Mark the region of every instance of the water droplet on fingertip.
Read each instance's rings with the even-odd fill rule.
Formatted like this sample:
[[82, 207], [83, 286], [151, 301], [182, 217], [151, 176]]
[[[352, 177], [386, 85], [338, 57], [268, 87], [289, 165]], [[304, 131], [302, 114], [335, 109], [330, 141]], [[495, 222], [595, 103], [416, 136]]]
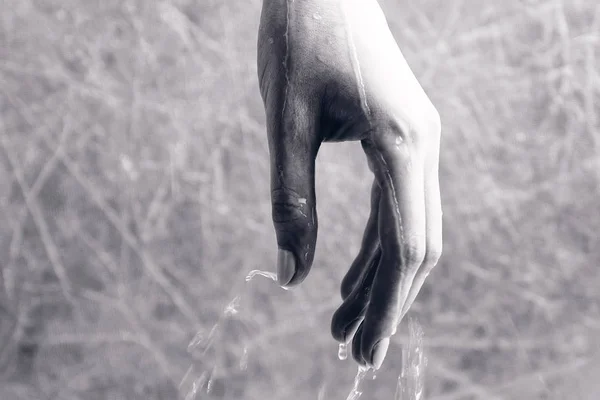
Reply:
[[346, 360], [347, 358], [347, 344], [345, 343], [340, 343], [338, 349], [338, 358], [341, 360]]

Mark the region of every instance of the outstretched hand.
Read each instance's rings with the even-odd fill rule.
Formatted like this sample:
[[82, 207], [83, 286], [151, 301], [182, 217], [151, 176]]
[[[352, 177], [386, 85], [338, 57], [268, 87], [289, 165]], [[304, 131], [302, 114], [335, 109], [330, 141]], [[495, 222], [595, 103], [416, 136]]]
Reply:
[[340, 342], [352, 341], [352, 355], [361, 364], [379, 368], [398, 324], [410, 307], [429, 273], [440, 257], [442, 246], [442, 217], [438, 173], [440, 138], [440, 122], [439, 115], [407, 64], [389, 29], [384, 15], [376, 0], [263, 0], [258, 42], [258, 72], [260, 89], [266, 112], [271, 168], [272, 215], [278, 242], [278, 279], [282, 286], [290, 287], [303, 282], [312, 267], [317, 237], [317, 221], [315, 191], [315, 161], [321, 142], [360, 140], [370, 168], [375, 176], [371, 194], [371, 210], [359, 252], [341, 284], [343, 303], [333, 316], [331, 329], [334, 338]]

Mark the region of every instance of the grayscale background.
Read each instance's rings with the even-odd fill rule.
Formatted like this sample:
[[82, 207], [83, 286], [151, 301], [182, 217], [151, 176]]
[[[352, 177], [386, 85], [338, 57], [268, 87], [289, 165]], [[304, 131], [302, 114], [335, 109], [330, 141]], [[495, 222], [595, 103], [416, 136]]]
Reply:
[[[260, 0], [2, 0], [0, 22], [0, 400], [177, 399], [179, 382], [192, 364], [198, 374], [211, 363], [185, 350], [196, 332], [210, 330], [250, 269], [275, 270], [276, 246], [270, 215], [267, 142], [254, 62]], [[382, 4], [403, 53], [442, 116], [441, 182], [444, 211], [444, 254], [409, 314], [423, 326], [428, 364], [425, 374], [427, 400], [500, 399], [598, 399], [600, 393], [600, 6], [596, 0], [455, 0], [386, 0]], [[351, 360], [340, 362], [329, 328], [331, 314], [340, 303], [339, 284], [358, 249], [367, 217], [371, 176], [358, 143], [324, 145], [318, 159], [319, 238], [313, 271], [301, 287], [287, 293], [265, 279], [254, 281], [216, 355], [225, 365], [210, 394], [199, 394], [198, 399], [311, 399], [344, 400], [357, 370]], [[392, 400], [408, 330], [402, 325], [377, 380], [366, 382], [364, 400]], [[245, 371], [234, 368], [243, 335], [255, 343]]]

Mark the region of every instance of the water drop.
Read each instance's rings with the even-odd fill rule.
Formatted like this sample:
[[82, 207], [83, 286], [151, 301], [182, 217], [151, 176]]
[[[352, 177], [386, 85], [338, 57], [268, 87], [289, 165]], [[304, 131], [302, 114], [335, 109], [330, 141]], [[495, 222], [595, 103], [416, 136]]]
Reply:
[[347, 358], [347, 344], [345, 343], [340, 343], [338, 349], [338, 358], [341, 360], [346, 360]]
[[274, 40], [272, 37], [268, 39], [268, 42], [271, 44], [275, 43], [274, 42]]
[[372, 377], [372, 380], [375, 380], [377, 377], [378, 376], [374, 373]]
[[204, 350], [203, 355], [211, 347], [214, 341], [217, 332], [219, 328], [219, 324], [215, 324], [208, 335], [208, 336], [204, 337], [203, 338], [201, 334], [197, 334], [187, 348], [188, 352], [193, 353], [196, 349], [203, 348]]
[[238, 309], [240, 301], [240, 296], [236, 296], [225, 308], [224, 311], [224, 315], [227, 316], [232, 316], [238, 313]]
[[313, 16], [314, 19], [317, 20], [321, 20], [322, 18], [322, 16], [320, 14], [316, 13], [314, 13]]
[[204, 333], [202, 332], [198, 332], [194, 337], [189, 344], [187, 349], [189, 353], [190, 352], [191, 352], [202, 344], [204, 340]]
[[403, 141], [401, 137], [396, 137], [395, 143], [397, 147], [400, 147], [401, 146]]

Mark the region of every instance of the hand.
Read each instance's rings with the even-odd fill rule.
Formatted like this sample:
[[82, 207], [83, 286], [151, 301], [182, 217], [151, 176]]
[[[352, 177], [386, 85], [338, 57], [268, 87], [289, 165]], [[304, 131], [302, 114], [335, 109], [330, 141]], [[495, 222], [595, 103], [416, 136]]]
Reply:
[[315, 191], [315, 161], [321, 142], [360, 140], [370, 167], [375, 176], [371, 196], [371, 211], [360, 250], [341, 285], [343, 303], [335, 313], [332, 322], [332, 336], [342, 343], [353, 339], [352, 355], [359, 364], [380, 368], [397, 325], [412, 304], [424, 281], [440, 257], [442, 245], [442, 217], [438, 173], [440, 138], [440, 122], [439, 115], [408, 66], [389, 29], [384, 15], [376, 0], [263, 0], [258, 42], [258, 72], [260, 89], [266, 112], [271, 167], [272, 213], [278, 244], [278, 277], [280, 285], [290, 287], [300, 283], [307, 277], [313, 261], [317, 236], [317, 221]]

